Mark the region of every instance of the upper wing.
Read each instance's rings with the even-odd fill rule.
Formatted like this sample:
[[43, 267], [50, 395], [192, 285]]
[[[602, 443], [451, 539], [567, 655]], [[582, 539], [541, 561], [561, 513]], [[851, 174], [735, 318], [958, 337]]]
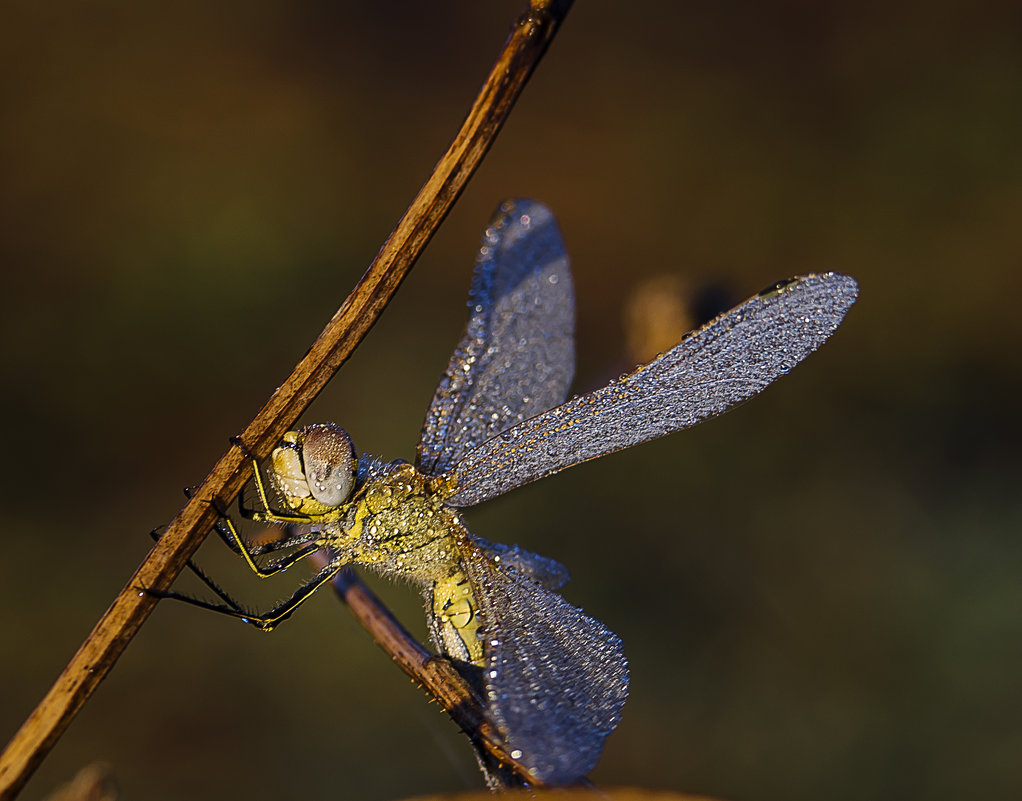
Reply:
[[457, 490], [448, 503], [455, 506], [473, 505], [575, 464], [683, 429], [753, 396], [812, 352], [831, 335], [857, 297], [858, 285], [849, 276], [830, 273], [800, 277], [779, 283], [710, 322], [654, 361], [594, 392], [576, 398], [516, 426], [467, 453], [448, 473]]
[[469, 301], [470, 313], [466, 331], [453, 355], [426, 414], [417, 451], [416, 467], [430, 475], [448, 470], [475, 447], [520, 422], [565, 401], [574, 370], [574, 297], [567, 255], [553, 215], [544, 205], [526, 199], [503, 202], [484, 233]]
[[483, 672], [488, 707], [495, 724], [505, 737], [510, 755], [528, 768], [535, 777], [553, 786], [578, 782], [594, 768], [605, 739], [619, 723], [628, 688], [627, 664], [620, 639], [601, 623], [504, 562], [498, 565], [478, 551], [465, 557], [461, 566], [471, 582], [478, 609], [486, 663]]

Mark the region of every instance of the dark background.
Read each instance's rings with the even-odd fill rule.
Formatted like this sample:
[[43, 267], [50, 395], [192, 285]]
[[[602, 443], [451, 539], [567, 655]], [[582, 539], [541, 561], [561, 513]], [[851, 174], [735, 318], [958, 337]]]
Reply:
[[[761, 397], [715, 422], [548, 479], [470, 513], [474, 531], [564, 560], [575, 576], [565, 593], [622, 635], [632, 664], [632, 699], [593, 779], [705, 793], [736, 801], [1022, 797], [1022, 553], [1018, 415], [1022, 225], [1022, 14], [1017, 3], [578, 2], [483, 167], [385, 316], [306, 417], [342, 422], [361, 449], [410, 459], [426, 403], [459, 335], [478, 235], [500, 198], [533, 195], [556, 210], [573, 259], [578, 299], [578, 391], [595, 387], [648, 355], [629, 351], [628, 303], [667, 282], [740, 300], [781, 277], [832, 268], [858, 277], [862, 297], [830, 344]], [[306, 348], [367, 265], [455, 131], [522, 2], [69, 2], [6, 2], [0, 27], [0, 263], [3, 269], [0, 409], [6, 422], [0, 572], [0, 740], [21, 724], [149, 548], [148, 531], [176, 514], [184, 485], [197, 484]], [[35, 800], [93, 759], [111, 762], [128, 799], [389, 798], [479, 785], [471, 754], [453, 726], [381, 653], [328, 593], [271, 636], [182, 605], [163, 602], [24, 793]], [[211, 541], [201, 560], [245, 600], [264, 603], [289, 593], [296, 575], [262, 587]], [[402, 618], [422, 632], [420, 601], [408, 587], [382, 586]]]

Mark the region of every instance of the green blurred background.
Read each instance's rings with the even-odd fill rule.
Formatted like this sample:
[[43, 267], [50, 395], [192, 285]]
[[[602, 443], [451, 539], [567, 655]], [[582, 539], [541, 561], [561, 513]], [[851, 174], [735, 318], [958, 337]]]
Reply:
[[[473, 254], [490, 211], [504, 196], [533, 195], [557, 212], [573, 259], [578, 299], [578, 391], [597, 386], [639, 358], [626, 350], [628, 300], [666, 274], [737, 301], [782, 277], [828, 268], [856, 275], [863, 291], [843, 328], [821, 352], [754, 402], [699, 428], [563, 473], [470, 513], [475, 531], [562, 559], [574, 573], [566, 594], [621, 634], [632, 663], [632, 699], [593, 779], [706, 793], [733, 800], [1022, 798], [1022, 509], [1019, 414], [1022, 268], [1022, 8], [1017, 3], [578, 2], [485, 164], [379, 324], [306, 417], [340, 421], [363, 450], [410, 459], [425, 407], [463, 325]], [[167, 521], [306, 348], [362, 272], [452, 136], [524, 0], [482, 3], [186, 2], [169, 3], [7, 1], [0, 26], [0, 240], [5, 512], [0, 527], [0, 740], [22, 722], [149, 548], [148, 530]], [[327, 593], [271, 636], [186, 606], [163, 602], [24, 792], [35, 800], [93, 759], [112, 763], [127, 799], [395, 798], [480, 784], [467, 745], [446, 718], [381, 653]], [[212, 541], [200, 554], [205, 565], [243, 598], [261, 604], [289, 593], [295, 575], [262, 587]], [[421, 633], [421, 603], [408, 587], [383, 585], [386, 599]]]

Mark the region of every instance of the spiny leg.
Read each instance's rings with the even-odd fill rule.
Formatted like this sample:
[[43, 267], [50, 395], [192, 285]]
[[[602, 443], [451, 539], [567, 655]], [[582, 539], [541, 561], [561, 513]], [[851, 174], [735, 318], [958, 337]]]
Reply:
[[[291, 548], [310, 542], [318, 537], [318, 532], [313, 531], [301, 534], [288, 536], [258, 544], [247, 544], [246, 548], [252, 556], [259, 556], [274, 552]], [[237, 543], [237, 533], [232, 533], [231, 529], [224, 523], [231, 518], [218, 508], [221, 517], [214, 526], [214, 530], [225, 545], [238, 555], [242, 555], [242, 550]]]
[[229, 442], [243, 451], [252, 464], [253, 474], [253, 480], [263, 512], [245, 507], [243, 502], [244, 492], [239, 498], [239, 509], [243, 517], [259, 522], [284, 524], [291, 523], [299, 524], [311, 522], [305, 516], [285, 516], [273, 514], [269, 498], [263, 479], [259, 461], [245, 444], [239, 436], [231, 436]]
[[182, 601], [191, 605], [237, 618], [256, 627], [263, 631], [271, 631], [280, 623], [287, 618], [319, 588], [330, 581], [347, 563], [343, 561], [334, 561], [329, 563], [296, 590], [291, 597], [264, 613], [255, 613], [245, 610], [226, 594], [212, 583], [207, 583], [226, 603], [218, 604], [189, 597], [170, 591], [149, 591], [155, 596]]
[[[304, 547], [254, 571], [263, 578], [281, 572], [319, 549], [318, 532], [312, 532], [283, 539], [250, 549], [246, 548], [228, 516], [215, 499], [209, 502], [221, 516], [214, 528], [220, 537], [234, 552], [246, 556], [246, 563], [253, 564], [252, 555], [258, 555], [304, 544]], [[197, 578], [221, 600], [223, 604], [213, 604], [168, 590], [164, 591], [146, 590], [151, 594], [163, 598], [171, 598], [239, 617], [251, 617], [240, 603], [224, 590], [190, 558], [185, 564]], [[158, 541], [161, 537], [156, 528], [149, 533], [153, 539]], [[187, 486], [184, 491], [188, 498], [192, 497], [193, 489]]]
[[[264, 631], [271, 631], [281, 622], [286, 619], [321, 586], [331, 580], [347, 563], [343, 560], [336, 559], [329, 562], [303, 584], [286, 600], [264, 613], [256, 613], [246, 609], [224, 590], [190, 559], [185, 563], [197, 578], [222, 600], [220, 604], [199, 599], [169, 590], [163, 591], [147, 589], [146, 592], [156, 597], [176, 600], [198, 607], [240, 619]], [[159, 534], [155, 528], [149, 534], [155, 540], [159, 540]]]
[[[231, 608], [240, 612], [244, 611], [240, 604], [225, 591], [200, 568], [196, 565], [193, 559], [188, 559], [186, 565], [191, 571], [204, 585], [218, 596], [224, 603], [225, 607]], [[202, 606], [207, 604], [194, 598], [169, 591], [159, 591], [147, 589], [146, 592], [160, 598], [171, 598]], [[154, 528], [149, 534], [155, 541], [159, 540], [161, 535]]]
[[[185, 563], [195, 576], [215, 594], [223, 603], [209, 602], [172, 591], [147, 590], [151, 595], [182, 601], [191, 605], [241, 619], [265, 631], [270, 631], [290, 615], [321, 586], [329, 581], [345, 566], [346, 562], [335, 558], [329, 562], [303, 584], [286, 600], [264, 613], [251, 613], [225, 591], [190, 559]], [[257, 576], [264, 578], [278, 574], [320, 549], [322, 545], [319, 532], [308, 532], [250, 548], [242, 539], [230, 517], [217, 498], [208, 501], [217, 512], [220, 518], [214, 526], [218, 535], [232, 551], [242, 556], [248, 566]], [[257, 460], [252, 460], [257, 491], [266, 511], [262, 513], [247, 510], [239, 503], [243, 514], [252, 519], [270, 524], [308, 524], [314, 521], [306, 516], [284, 516], [272, 512]], [[253, 557], [297, 546], [304, 546], [262, 566]], [[194, 488], [186, 487], [184, 491], [189, 500], [194, 495]], [[159, 535], [155, 529], [149, 533], [158, 541]], [[249, 453], [239, 439], [236, 443]]]
[[[252, 556], [261, 556], [292, 548], [312, 542], [319, 542], [321, 533], [317, 530], [289, 536], [257, 544], [247, 544], [246, 548]], [[222, 522], [218, 521], [214, 529], [223, 542], [237, 555], [241, 555], [241, 550], [236, 543], [235, 537]]]
[[[220, 518], [214, 526], [214, 530], [225, 544], [244, 559], [248, 567], [260, 578], [266, 578], [280, 573], [308, 556], [320, 548], [315, 532], [287, 538], [252, 548], [246, 545], [226, 511], [217, 498], [208, 501], [216, 510]], [[261, 566], [254, 560], [255, 556], [304, 544], [306, 545], [297, 551]], [[311, 523], [308, 517], [284, 517], [268, 512], [264, 515], [259, 515], [260, 522], [283, 524], [290, 523]], [[265, 499], [265, 493], [259, 473], [258, 465], [253, 459], [253, 465], [259, 488], [260, 498]], [[185, 494], [191, 499], [192, 493], [190, 488], [185, 488]]]
[[[242, 556], [248, 567], [260, 578], [266, 578], [284, 571], [321, 548], [317, 532], [293, 538], [289, 538], [251, 549], [244, 543], [229, 517], [223, 515], [214, 528], [231, 549]], [[303, 544], [305, 545], [292, 553], [269, 562], [264, 567], [258, 564], [254, 557], [261, 554]]]
[[239, 498], [239, 508], [243, 516], [256, 522], [271, 524], [306, 524], [312, 522], [309, 517], [301, 514], [291, 515], [286, 515], [275, 512], [269, 498], [258, 461], [252, 457], [253, 475], [253, 481], [263, 511], [245, 507]]

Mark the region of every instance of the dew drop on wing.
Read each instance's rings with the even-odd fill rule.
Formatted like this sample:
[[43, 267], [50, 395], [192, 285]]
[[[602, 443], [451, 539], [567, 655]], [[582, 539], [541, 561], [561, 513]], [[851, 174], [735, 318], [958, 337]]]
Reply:
[[471, 313], [464, 333], [426, 415], [417, 456], [417, 467], [429, 474], [443, 473], [475, 447], [515, 425], [564, 401], [574, 370], [574, 296], [567, 256], [553, 213], [540, 204], [525, 199], [503, 203], [486, 232], [485, 252], [480, 252], [471, 293]]
[[[831, 335], [857, 297], [858, 287], [853, 278], [829, 272], [793, 278], [753, 297], [702, 327], [662, 356], [608, 385], [530, 418], [510, 428], [512, 443], [497, 450], [495, 441], [481, 443], [465, 452], [448, 471], [459, 489], [447, 502], [454, 506], [471, 506], [568, 467], [691, 426], [751, 398], [815, 350]], [[561, 455], [552, 459], [545, 448], [559, 446]], [[564, 418], [572, 420], [572, 426], [561, 425]], [[808, 325], [794, 322], [809, 317]], [[542, 440], [544, 449], [532, 446]]]
[[620, 639], [599, 621], [586, 615], [558, 594], [536, 583], [511, 566], [499, 567], [488, 558], [466, 560], [463, 566], [476, 592], [481, 626], [497, 635], [486, 639], [484, 678], [491, 716], [512, 751], [522, 752], [516, 759], [537, 778], [552, 785], [578, 782], [596, 766], [605, 739], [618, 724], [627, 695], [628, 676], [627, 665]]

